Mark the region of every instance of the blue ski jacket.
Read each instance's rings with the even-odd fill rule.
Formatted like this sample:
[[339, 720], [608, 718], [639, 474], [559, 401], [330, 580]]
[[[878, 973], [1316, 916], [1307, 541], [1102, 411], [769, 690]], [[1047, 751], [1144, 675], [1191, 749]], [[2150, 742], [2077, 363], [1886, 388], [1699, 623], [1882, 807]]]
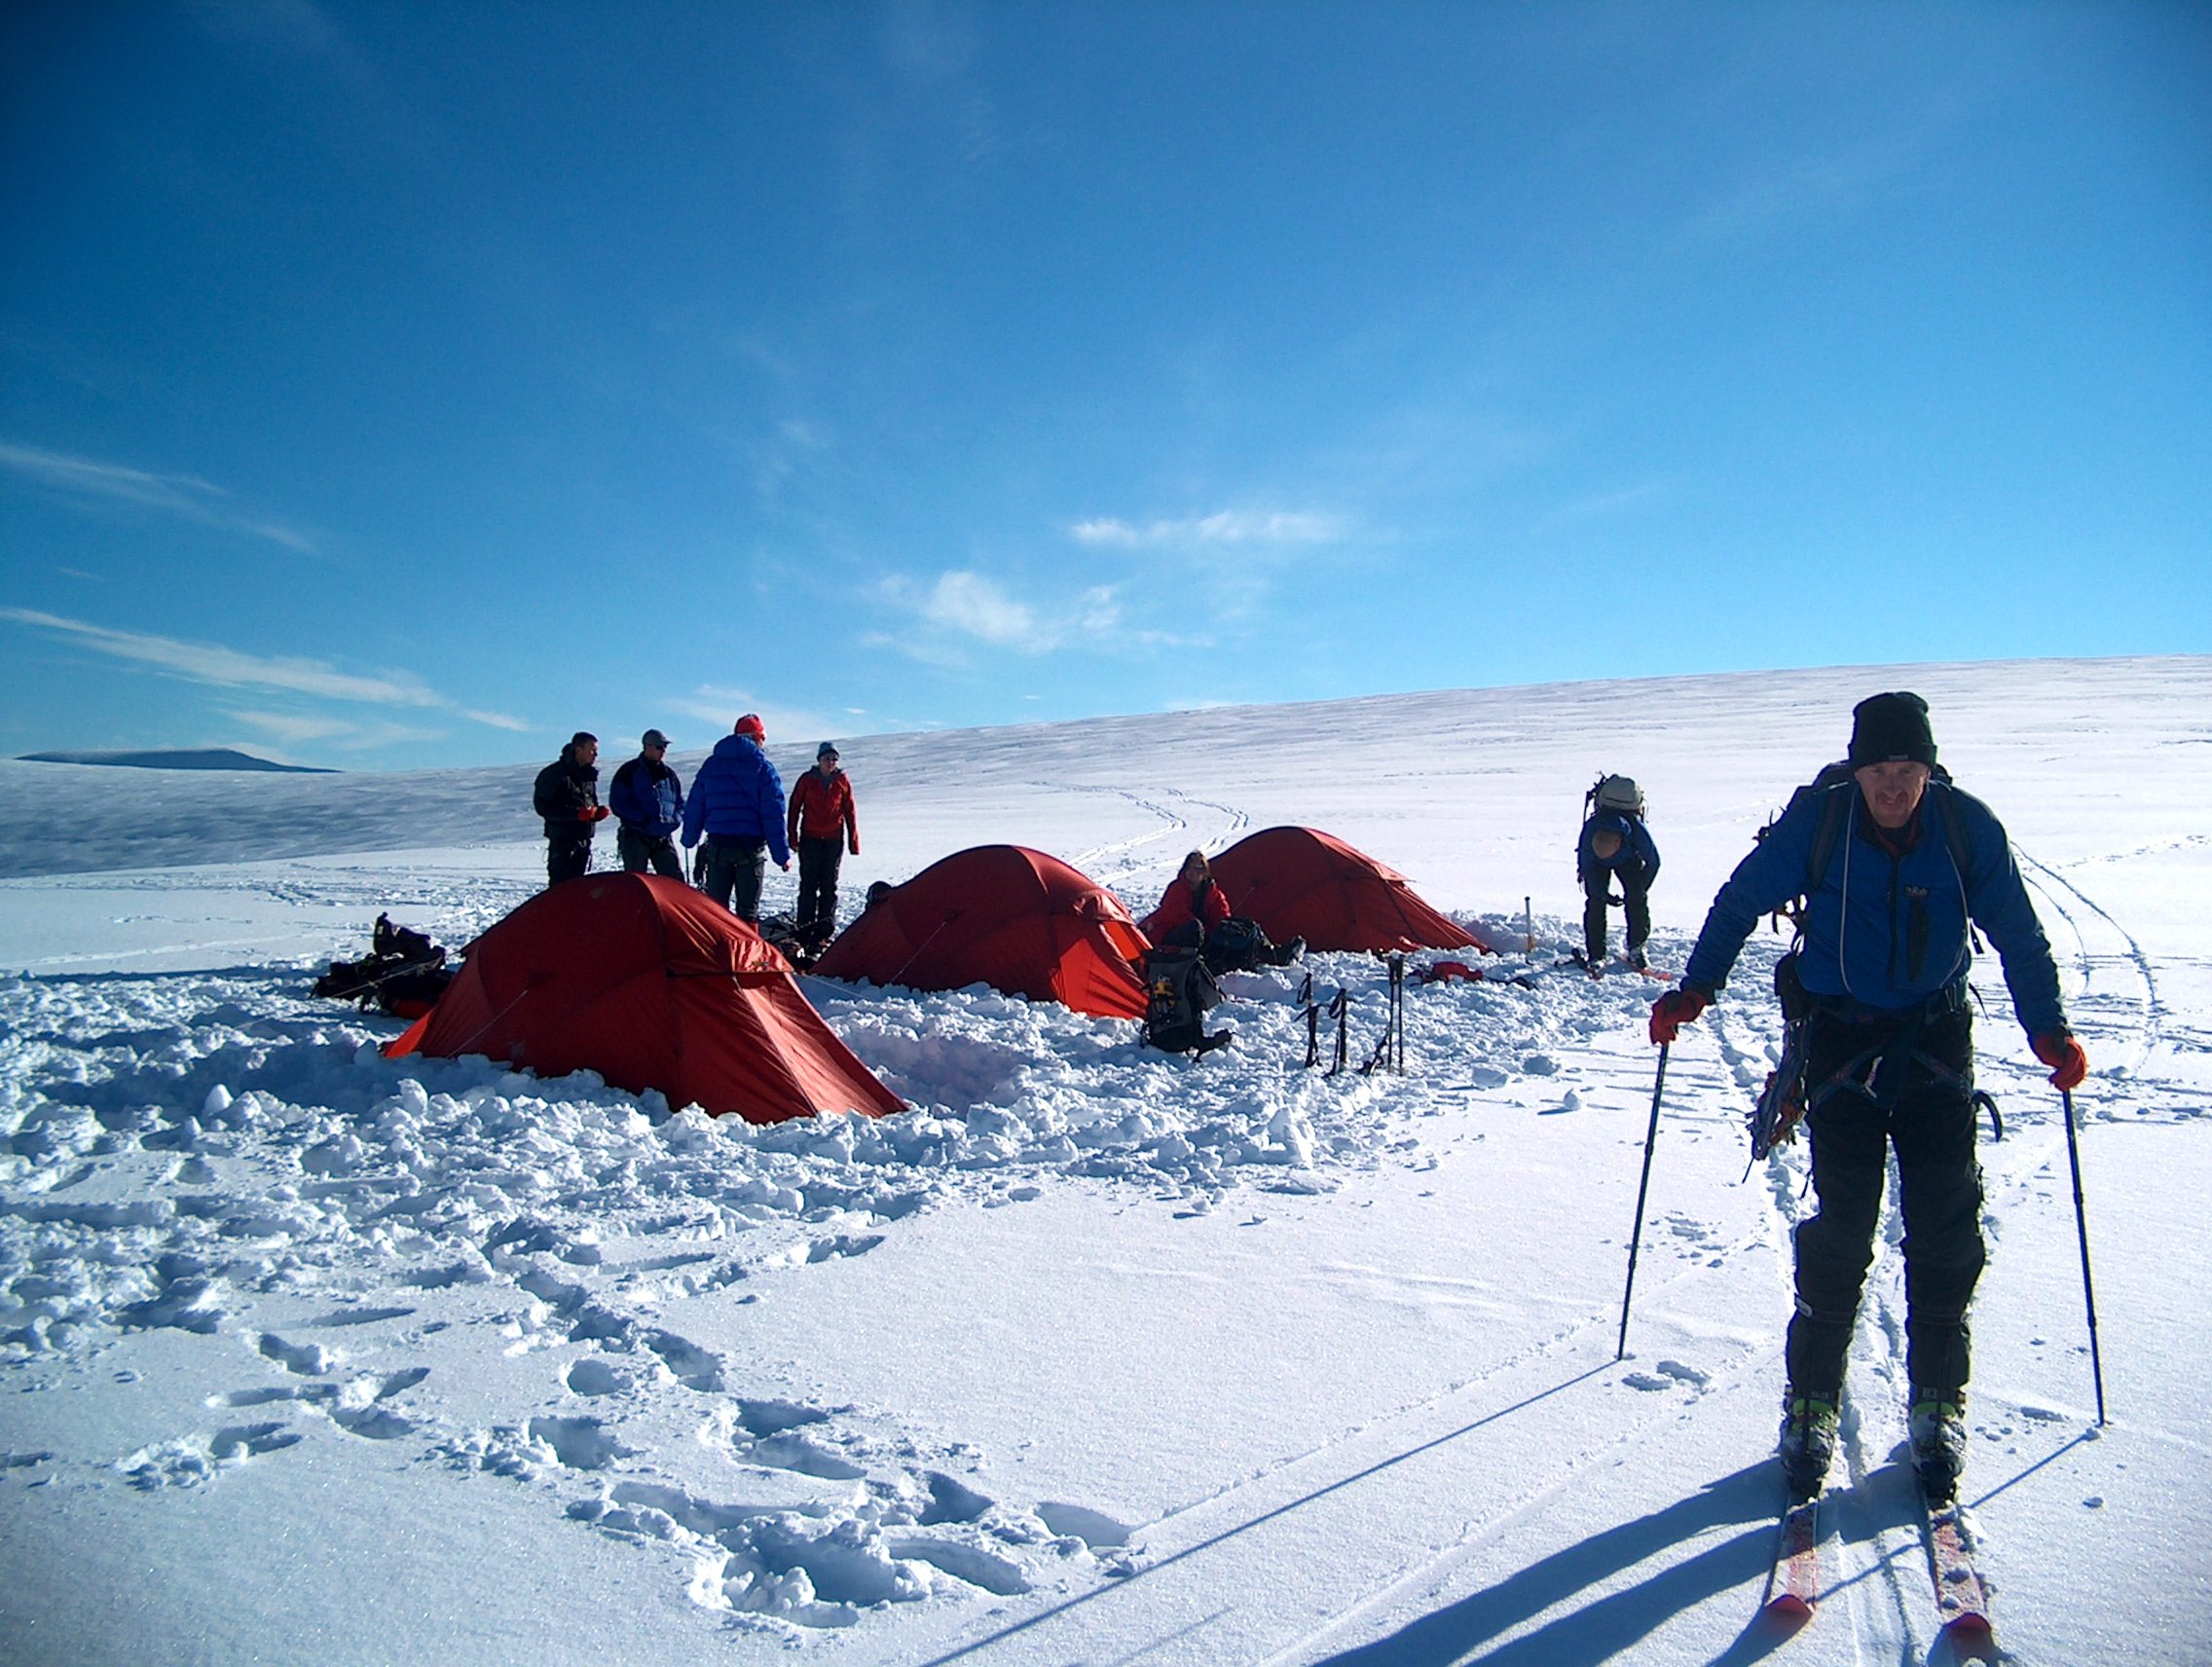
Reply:
[[[1642, 819], [1608, 810], [1593, 814], [1584, 824], [1577, 844], [1577, 878], [1586, 880], [1593, 872], [1616, 873], [1625, 869], [1642, 869], [1648, 881], [1660, 869], [1660, 853]], [[1593, 835], [1601, 832], [1612, 832], [1623, 841], [1611, 858], [1599, 858], [1592, 847]]]
[[763, 839], [778, 866], [789, 864], [791, 854], [786, 832], [786, 799], [779, 774], [760, 749], [750, 737], [732, 734], [719, 740], [699, 769], [682, 813], [682, 844], [687, 848], [697, 844], [702, 833], [723, 838]]
[[681, 778], [673, 768], [642, 756], [625, 761], [614, 773], [608, 795], [608, 807], [629, 831], [652, 839], [667, 838], [681, 825], [685, 799]]
[[[1808, 899], [1798, 966], [1804, 986], [1814, 996], [1846, 997], [1873, 1010], [1903, 1012], [1965, 981], [1971, 964], [1970, 924], [1978, 926], [1999, 953], [2017, 1018], [2031, 1039], [2066, 1027], [2055, 964], [2001, 823], [1983, 802], [1940, 781], [1932, 781], [1912, 822], [1890, 837], [1904, 844], [1899, 855], [1880, 840], [1855, 780], [1801, 794], [1718, 891], [1685, 969], [1681, 986], [1710, 994], [1719, 990], [1756, 921], [1806, 891], [1814, 841], [1832, 795], [1848, 795], [1839, 837]], [[1964, 872], [1955, 859], [1941, 819], [1954, 817], [1969, 856]]]

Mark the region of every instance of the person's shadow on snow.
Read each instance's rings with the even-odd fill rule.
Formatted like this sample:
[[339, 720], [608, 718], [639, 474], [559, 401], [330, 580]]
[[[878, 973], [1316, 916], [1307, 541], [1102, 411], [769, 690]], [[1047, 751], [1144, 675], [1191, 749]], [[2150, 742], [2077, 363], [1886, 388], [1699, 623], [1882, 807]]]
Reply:
[[[1614, 1660], [1670, 1618], [1752, 1578], [1771, 1557], [1777, 1531], [1778, 1492], [1772, 1460], [1761, 1460], [1659, 1511], [1601, 1532], [1411, 1623], [1387, 1637], [1327, 1658], [1326, 1667], [1437, 1667], [1477, 1660], [1489, 1667], [1563, 1667]], [[1484, 1655], [1475, 1652], [1520, 1624], [1639, 1564], [1709, 1532], [1740, 1524], [1744, 1530], [1681, 1562], [1671, 1563], [1647, 1579], [1584, 1605]], [[1784, 1641], [1788, 1633], [1752, 1628], [1714, 1666], [1749, 1667]]]

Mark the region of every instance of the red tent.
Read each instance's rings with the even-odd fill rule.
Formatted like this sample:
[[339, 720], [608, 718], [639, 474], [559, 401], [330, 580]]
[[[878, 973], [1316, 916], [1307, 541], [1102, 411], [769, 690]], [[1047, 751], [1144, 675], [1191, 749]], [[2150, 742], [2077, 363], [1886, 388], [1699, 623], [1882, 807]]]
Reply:
[[788, 962], [748, 924], [681, 881], [644, 874], [605, 873], [563, 882], [524, 904], [469, 945], [461, 971], [428, 1015], [385, 1050], [387, 1056], [481, 1055], [552, 1077], [586, 1068], [631, 1093], [658, 1089], [675, 1107], [696, 1103], [713, 1113], [737, 1112], [754, 1123], [770, 1123], [830, 1109], [885, 1114], [905, 1108], [832, 1033], [798, 989]]
[[838, 936], [812, 971], [820, 976], [929, 990], [958, 988], [977, 982], [1035, 1000], [1053, 1000], [1096, 1018], [1142, 1018], [1147, 995], [1139, 968], [1148, 945], [1118, 897], [1051, 855], [1008, 844], [971, 848], [944, 858], [883, 896]]
[[1313, 950], [1389, 950], [1475, 948], [1488, 952], [1490, 946], [1416, 895], [1404, 877], [1338, 838], [1315, 830], [1285, 826], [1256, 832], [1210, 861], [1212, 874], [1235, 912], [1252, 918], [1278, 944], [1302, 936]]

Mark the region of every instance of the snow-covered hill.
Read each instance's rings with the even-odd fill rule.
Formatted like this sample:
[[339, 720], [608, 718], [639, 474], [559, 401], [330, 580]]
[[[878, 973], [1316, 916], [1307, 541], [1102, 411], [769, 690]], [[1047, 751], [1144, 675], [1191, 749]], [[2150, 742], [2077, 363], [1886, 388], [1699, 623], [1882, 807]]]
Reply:
[[[996, 995], [806, 986], [832, 1025], [916, 1110], [754, 1130], [571, 1079], [546, 1084], [467, 1061], [382, 1060], [387, 1025], [306, 996], [317, 962], [359, 950], [380, 908], [459, 944], [536, 888], [528, 764], [411, 776], [189, 777], [0, 762], [18, 811], [1, 840], [0, 1131], [0, 1655], [37, 1661], [1025, 1661], [1752, 1662], [1777, 1646], [1751, 1623], [1767, 1573], [1789, 1226], [1808, 1209], [1797, 1150], [1747, 1175], [1741, 1121], [1775, 1042], [1763, 979], [1780, 940], [1756, 941], [1726, 1000], [1673, 1053], [1626, 1361], [1612, 1351], [1653, 1076], [1641, 978], [1415, 987], [1405, 1077], [1310, 1072], [1290, 975], [1234, 980], [1236, 1048], [1196, 1064], [1145, 1053], [1130, 1028]], [[2007, 1646], [2023, 1662], [2194, 1662], [2212, 1624], [2199, 1546], [2212, 1525], [2203, 1196], [2212, 1183], [2212, 660], [2173, 659], [1809, 672], [1456, 693], [846, 741], [866, 855], [846, 865], [846, 900], [963, 845], [1006, 838], [1053, 850], [1148, 908], [1184, 851], [1289, 820], [1341, 834], [1517, 949], [1529, 896], [1543, 964], [1574, 931], [1571, 839], [1583, 787], [1605, 767], [1644, 781], [1667, 864], [1655, 898], [1660, 960], [1677, 967], [1713, 890], [1790, 786], [1842, 748], [1853, 699], [1901, 685], [1930, 696], [1946, 763], [2008, 821], [2099, 1073], [2078, 1103], [2112, 1425], [2095, 1431], [2064, 1129], [1988, 967], [1981, 1079], [2003, 1098], [2008, 1136], [1983, 1148], [1989, 1198], [1970, 1480]], [[1827, 1544], [1833, 1589], [1791, 1659], [1923, 1661], [1936, 1617], [1901, 1464], [1901, 1294], [1892, 1254], [1868, 1289]], [[1364, 957], [1316, 956], [1319, 981], [1348, 988], [1354, 1060], [1381, 1031], [1381, 969]]]

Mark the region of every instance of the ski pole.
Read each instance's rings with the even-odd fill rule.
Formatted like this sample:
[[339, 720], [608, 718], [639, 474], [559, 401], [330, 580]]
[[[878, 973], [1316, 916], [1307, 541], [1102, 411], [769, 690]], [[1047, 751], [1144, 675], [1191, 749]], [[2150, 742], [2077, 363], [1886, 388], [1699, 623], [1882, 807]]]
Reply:
[[1631, 1301], [1641, 1239], [1641, 1231], [1656, 1136], [1664, 1079], [1670, 1044], [1661, 1043], [1659, 1051], [1657, 1070], [1640, 1185], [1616, 1354], [1616, 1360], [1624, 1358]]
[[1532, 897], [1525, 894], [1525, 961], [1532, 962], [1533, 950], [1532, 904]]
[[2098, 1330], [2091, 1278], [2090, 1257], [2086, 1235], [2084, 1203], [2071, 1092], [2062, 1088], [2061, 1094], [2064, 1111], [2082, 1263], [2097, 1410], [2097, 1423], [2100, 1427], [2107, 1422], [2102, 1379]]

